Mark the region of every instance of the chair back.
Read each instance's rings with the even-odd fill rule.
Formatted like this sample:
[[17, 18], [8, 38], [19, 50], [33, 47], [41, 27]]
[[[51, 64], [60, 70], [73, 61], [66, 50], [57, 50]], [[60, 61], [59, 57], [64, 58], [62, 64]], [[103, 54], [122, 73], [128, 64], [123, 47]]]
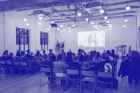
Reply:
[[13, 63], [13, 61], [11, 60], [7, 60], [6, 63], [8, 65], [12, 65]]
[[81, 73], [82, 76], [90, 77], [94, 77], [95, 76], [95, 72], [93, 71], [82, 70]]
[[37, 64], [39, 64], [43, 63], [43, 59], [41, 57], [35, 56], [34, 59]]
[[51, 67], [47, 65], [40, 65], [40, 68], [41, 72], [51, 72]]
[[0, 63], [1, 65], [5, 65], [6, 63], [6, 62], [5, 58], [0, 57]]
[[77, 69], [67, 69], [67, 74], [74, 75], [79, 75], [79, 70]]
[[19, 58], [14, 58], [13, 61], [13, 65], [15, 66], [19, 66], [20, 61]]
[[27, 60], [25, 58], [21, 58], [20, 61], [20, 66], [28, 66]]

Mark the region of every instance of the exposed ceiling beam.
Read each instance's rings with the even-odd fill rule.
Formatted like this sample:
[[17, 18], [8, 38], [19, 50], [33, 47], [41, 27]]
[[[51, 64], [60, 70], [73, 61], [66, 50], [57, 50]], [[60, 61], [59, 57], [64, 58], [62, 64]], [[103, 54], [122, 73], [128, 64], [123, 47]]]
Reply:
[[[64, 20], [62, 21], [57, 21], [54, 23], [65, 23], [72, 22], [74, 21]], [[109, 17], [109, 19], [115, 19], [120, 18], [124, 18], [124, 16], [112, 16], [114, 17]], [[95, 19], [90, 19], [91, 21], [100, 20], [102, 19], [100, 18], [93, 18]], [[135, 17], [135, 15], [125, 15], [125, 17], [128, 17], [126, 18], [131, 17]], [[77, 20], [78, 22], [81, 21], [86, 21], [82, 19], [79, 20]]]

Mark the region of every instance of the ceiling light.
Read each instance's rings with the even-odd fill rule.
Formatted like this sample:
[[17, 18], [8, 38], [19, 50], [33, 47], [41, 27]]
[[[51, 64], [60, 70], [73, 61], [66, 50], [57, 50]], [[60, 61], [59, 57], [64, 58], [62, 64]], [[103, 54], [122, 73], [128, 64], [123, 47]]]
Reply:
[[107, 19], [109, 17], [105, 16], [104, 15], [104, 19]]
[[127, 12], [128, 11], [130, 10], [130, 6], [127, 5], [126, 8]]
[[48, 27], [51, 28], [51, 25]]
[[94, 22], [91, 22], [92, 25], [94, 25]]
[[27, 22], [27, 18], [25, 16], [24, 21]]
[[97, 28], [99, 26], [96, 25], [93, 27]]
[[103, 8], [102, 10], [101, 8], [100, 13], [103, 14], [104, 12]]
[[101, 29], [99, 28], [97, 27], [97, 29]]
[[54, 21], [51, 21], [52, 24], [54, 24]]
[[110, 27], [109, 31], [113, 30], [111, 29]]
[[89, 21], [89, 18], [84, 19], [87, 21]]
[[38, 22], [38, 25], [41, 25], [41, 22]]
[[70, 32], [72, 31], [67, 31]]
[[31, 24], [27, 23], [25, 24], [28, 26]]
[[57, 28], [57, 30], [60, 30], [60, 28]]
[[124, 21], [125, 22], [127, 22], [128, 21], [126, 17]]
[[71, 29], [71, 27], [68, 27], [68, 29]]
[[40, 19], [38, 20], [42, 20], [43, 18], [41, 13], [38, 18]]
[[99, 25], [100, 28], [102, 25]]
[[124, 23], [123, 27], [125, 28], [126, 26]]
[[82, 15], [81, 12], [78, 12], [78, 16], [80, 17]]
[[60, 26], [61, 27], [63, 27], [62, 23]]
[[109, 23], [111, 21], [107, 20], [106, 23]]

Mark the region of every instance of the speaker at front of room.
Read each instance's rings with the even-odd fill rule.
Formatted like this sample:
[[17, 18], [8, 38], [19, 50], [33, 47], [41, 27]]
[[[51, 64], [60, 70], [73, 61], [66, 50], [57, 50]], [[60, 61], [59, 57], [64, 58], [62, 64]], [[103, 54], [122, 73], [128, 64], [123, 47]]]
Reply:
[[57, 29], [57, 24], [53, 23], [55, 24], [51, 24], [51, 27], [56, 27]]

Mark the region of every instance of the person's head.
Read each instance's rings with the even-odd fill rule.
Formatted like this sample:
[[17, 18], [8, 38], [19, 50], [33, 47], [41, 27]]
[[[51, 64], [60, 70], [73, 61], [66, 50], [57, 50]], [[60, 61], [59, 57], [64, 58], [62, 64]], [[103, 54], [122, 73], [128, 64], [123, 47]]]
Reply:
[[94, 56], [96, 54], [96, 50], [94, 50], [93, 52]]
[[37, 57], [38, 56], [40, 56], [40, 51], [38, 49], [36, 52]]
[[25, 52], [23, 50], [21, 53], [21, 56], [25, 56]]
[[90, 51], [90, 55], [94, 55], [94, 52], [92, 51]]
[[30, 54], [30, 50], [28, 48], [27, 53], [28, 54]]
[[100, 53], [98, 51], [96, 54], [96, 58], [100, 58]]
[[81, 54], [82, 50], [80, 49], [78, 49], [78, 54]]
[[34, 54], [35, 53], [31, 52], [31, 56], [34, 56]]
[[112, 54], [115, 54], [115, 50], [113, 49], [111, 50]]
[[13, 57], [13, 53], [12, 52], [8, 55], [11, 57]]
[[106, 54], [107, 52], [107, 55], [110, 55], [111, 54], [110, 50], [107, 50]]
[[52, 49], [49, 49], [49, 52], [52, 53]]
[[46, 54], [46, 51], [44, 49], [43, 54]]

